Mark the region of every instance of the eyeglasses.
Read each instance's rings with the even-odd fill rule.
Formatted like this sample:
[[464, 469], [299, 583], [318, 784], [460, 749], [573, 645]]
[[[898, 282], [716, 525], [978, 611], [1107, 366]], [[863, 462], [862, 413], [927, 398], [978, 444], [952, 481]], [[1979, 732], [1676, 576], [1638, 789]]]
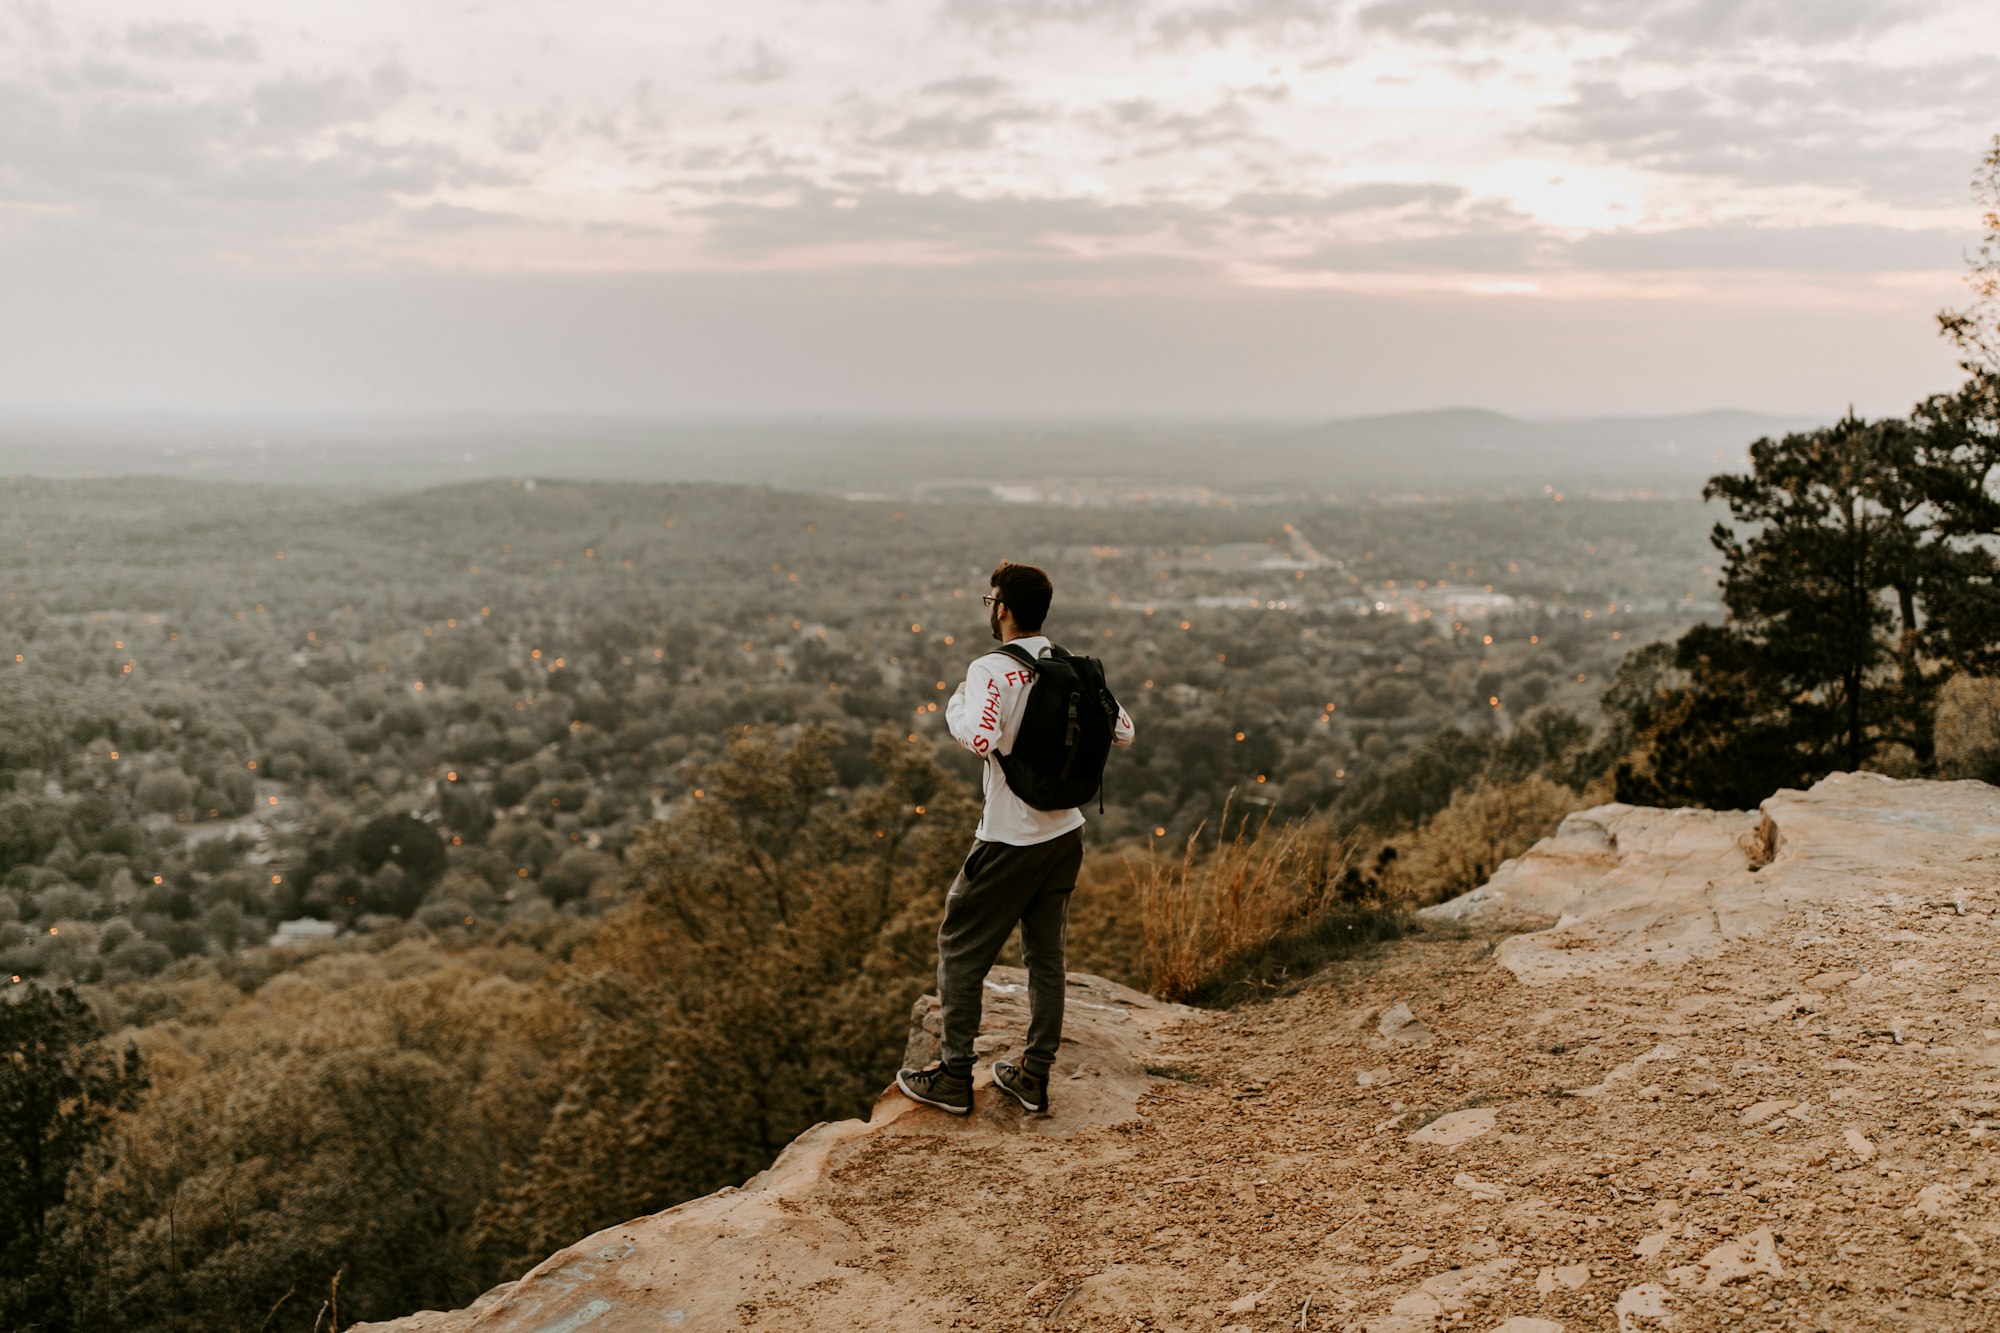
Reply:
[[981, 601], [986, 607], [991, 608], [1001, 604], [1001, 598], [997, 595], [990, 594], [982, 596]]

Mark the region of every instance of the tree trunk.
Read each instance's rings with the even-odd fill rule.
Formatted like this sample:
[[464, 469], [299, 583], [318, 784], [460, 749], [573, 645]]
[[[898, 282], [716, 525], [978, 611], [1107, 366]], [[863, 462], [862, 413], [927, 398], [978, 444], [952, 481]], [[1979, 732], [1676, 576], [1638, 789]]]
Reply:
[[1901, 623], [1898, 651], [1899, 663], [1899, 684], [1907, 719], [1906, 728], [1909, 742], [1921, 772], [1930, 773], [1934, 762], [1933, 712], [1923, 694], [1923, 679], [1917, 651], [1919, 630], [1913, 584], [1906, 580], [1896, 586]]

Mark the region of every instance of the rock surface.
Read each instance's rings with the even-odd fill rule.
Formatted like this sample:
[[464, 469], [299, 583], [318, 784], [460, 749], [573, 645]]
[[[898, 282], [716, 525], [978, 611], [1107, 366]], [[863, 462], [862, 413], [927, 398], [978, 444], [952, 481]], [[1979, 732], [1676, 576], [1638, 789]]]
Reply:
[[[919, 1106], [890, 1088], [879, 1097], [869, 1119], [822, 1124], [796, 1139], [771, 1167], [745, 1184], [589, 1236], [459, 1312], [422, 1312], [392, 1322], [351, 1325], [352, 1330], [398, 1330], [404, 1333], [578, 1333], [635, 1333], [666, 1328], [734, 1328], [745, 1311], [783, 1306], [798, 1292], [841, 1282], [878, 1314], [855, 1326], [890, 1329], [934, 1327], [902, 1292], [863, 1281], [879, 1239], [842, 1219], [828, 1178], [862, 1141], [902, 1138], [920, 1155], [933, 1136], [1020, 1152], [1037, 1140], [1058, 1140], [1127, 1123], [1154, 1077], [1147, 1073], [1167, 1026], [1198, 1015], [1097, 977], [1072, 973], [1066, 998], [1064, 1039], [1048, 1116], [1030, 1115], [993, 1086], [985, 1063], [977, 1071], [973, 1114], [959, 1119]], [[1024, 970], [997, 966], [989, 977], [979, 1051], [1016, 1060], [1028, 1019]], [[939, 1008], [933, 995], [916, 1004], [907, 1058], [918, 1065], [938, 1058]], [[939, 1176], [937, 1189], [950, 1189], [949, 1177]]]
[[[1201, 1018], [1080, 978], [1052, 1119], [1017, 1116], [985, 1089], [969, 1123], [885, 1097], [870, 1121], [818, 1127], [750, 1184], [594, 1235], [462, 1312], [413, 1316], [376, 1329], [562, 1333], [665, 1329], [1482, 1331], [1767, 1329], [1994, 1330], [2000, 1320], [2000, 789], [1844, 774], [1744, 814], [1603, 807], [1579, 814], [1480, 889], [1426, 914], [1427, 928], [1271, 1003]], [[989, 1046], [1020, 1030], [1019, 996], [997, 990]], [[912, 1054], [928, 1055], [921, 1009]]]
[[2000, 850], [2000, 812], [1993, 788], [1982, 782], [1917, 782], [1858, 773], [1832, 775], [1807, 791], [1782, 791], [1764, 802], [1760, 812], [1665, 810], [1611, 804], [1569, 815], [1554, 835], [1503, 867], [1483, 886], [1422, 913], [1438, 922], [1553, 920], [1553, 927], [1505, 940], [1498, 961], [1530, 984], [1547, 984], [1601, 971], [1680, 962], [1713, 953], [1729, 941], [1765, 931], [1788, 914], [1818, 901], [1849, 899], [1870, 874], [1888, 876], [1911, 892], [1951, 892], [1964, 859]]

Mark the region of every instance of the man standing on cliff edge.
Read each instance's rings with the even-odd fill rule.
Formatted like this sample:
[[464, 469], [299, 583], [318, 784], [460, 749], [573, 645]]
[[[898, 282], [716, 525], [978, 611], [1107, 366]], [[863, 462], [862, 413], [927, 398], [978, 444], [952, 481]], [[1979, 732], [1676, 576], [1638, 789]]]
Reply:
[[973, 848], [948, 892], [938, 940], [938, 989], [942, 1010], [942, 1060], [928, 1069], [899, 1071], [896, 1082], [905, 1096], [959, 1116], [971, 1112], [974, 1042], [981, 1024], [984, 979], [1017, 922], [1029, 978], [1030, 1022], [1022, 1063], [994, 1063], [993, 1082], [1032, 1112], [1049, 1111], [1048, 1077], [1060, 1042], [1066, 985], [1065, 944], [1069, 898], [1081, 865], [1083, 816], [1078, 806], [1096, 792], [1108, 746], [1132, 744], [1134, 723], [1106, 688], [1100, 663], [1066, 653], [1041, 632], [1054, 592], [1048, 575], [1036, 566], [1002, 562], [990, 578], [989, 627], [1002, 648], [975, 659], [946, 708], [952, 737], [983, 762], [984, 805]]

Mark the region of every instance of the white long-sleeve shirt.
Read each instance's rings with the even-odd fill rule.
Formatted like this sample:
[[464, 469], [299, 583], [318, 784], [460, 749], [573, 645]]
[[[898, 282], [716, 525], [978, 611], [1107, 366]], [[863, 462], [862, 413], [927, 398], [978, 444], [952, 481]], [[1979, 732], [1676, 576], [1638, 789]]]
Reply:
[[[1043, 811], [1031, 807], [1009, 788], [998, 757], [1012, 750], [1033, 674], [1011, 656], [995, 651], [973, 660], [965, 678], [946, 706], [946, 718], [951, 735], [966, 749], [983, 760], [984, 806], [976, 837], [983, 841], [1025, 846], [1046, 842], [1084, 825], [1081, 810]], [[1129, 715], [1121, 706], [1112, 737], [1113, 745], [1128, 746], [1134, 739], [1134, 725]], [[1019, 637], [1012, 642], [1036, 657], [1042, 657], [1052, 645], [1045, 635]]]

